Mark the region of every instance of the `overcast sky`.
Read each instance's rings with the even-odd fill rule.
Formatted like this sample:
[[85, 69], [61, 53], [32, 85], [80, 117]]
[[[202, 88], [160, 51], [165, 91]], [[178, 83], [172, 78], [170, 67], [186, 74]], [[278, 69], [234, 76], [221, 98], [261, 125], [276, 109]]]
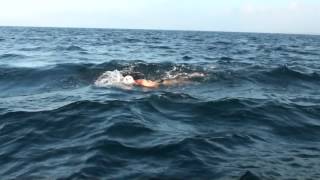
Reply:
[[320, 34], [320, 0], [0, 0], [0, 26], [33, 26], [68, 27], [90, 27], [105, 28], [162, 29], [191, 30], [228, 31], [253, 32], [294, 33], [305, 33]]

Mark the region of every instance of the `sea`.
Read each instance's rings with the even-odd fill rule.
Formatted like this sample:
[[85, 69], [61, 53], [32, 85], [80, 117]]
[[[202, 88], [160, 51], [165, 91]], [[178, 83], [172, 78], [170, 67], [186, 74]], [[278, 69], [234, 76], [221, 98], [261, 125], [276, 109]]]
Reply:
[[[0, 179], [7, 180], [16, 179], [31, 180], [44, 179], [71, 180], [130, 179], [147, 180], [152, 179], [229, 180], [316, 180], [320, 179], [320, 36], [314, 35], [268, 34], [222, 32], [144, 30], [66, 28], [0, 27]], [[156, 88], [108, 86], [95, 86], [96, 80], [106, 71], [113, 72], [127, 72], [143, 74], [145, 79], [156, 81], [194, 73], [202, 73], [204, 77], [190, 78], [187, 83], [175, 84]]]

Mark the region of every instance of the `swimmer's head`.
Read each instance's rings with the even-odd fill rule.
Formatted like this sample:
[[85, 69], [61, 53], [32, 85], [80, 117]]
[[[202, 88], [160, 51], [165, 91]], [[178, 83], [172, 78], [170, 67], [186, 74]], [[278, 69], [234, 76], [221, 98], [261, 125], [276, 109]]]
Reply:
[[123, 78], [123, 83], [127, 85], [131, 85], [135, 84], [135, 81], [132, 76], [128, 75]]

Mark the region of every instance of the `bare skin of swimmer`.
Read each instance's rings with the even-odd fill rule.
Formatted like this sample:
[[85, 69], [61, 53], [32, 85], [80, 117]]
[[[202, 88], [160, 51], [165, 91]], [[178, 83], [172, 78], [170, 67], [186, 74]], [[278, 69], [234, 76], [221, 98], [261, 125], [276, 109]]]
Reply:
[[186, 80], [181, 80], [183, 79], [179, 80], [178, 79], [172, 80], [163, 80], [162, 82], [158, 82], [144, 79], [137, 79], [139, 80], [135, 80], [135, 84], [141, 86], [149, 88], [156, 88], [160, 86], [161, 85], [169, 86], [172, 85], [177, 84], [181, 84], [186, 82]]
[[160, 83], [154, 81], [143, 79], [137, 79], [136, 81], [135, 79], [135, 84], [137, 85], [144, 86], [142, 87], [154, 88], [159, 87]]
[[[167, 86], [173, 85], [177, 84], [186, 83], [188, 82], [188, 78], [179, 78], [175, 79], [170, 79], [164, 80], [160, 82], [154, 81], [143, 79], [139, 79], [135, 80], [135, 84], [141, 86], [149, 88], [156, 88], [160, 86], [161, 84]], [[201, 73], [194, 73], [190, 75], [189, 74], [189, 78], [196, 77], [202, 77], [205, 75]]]

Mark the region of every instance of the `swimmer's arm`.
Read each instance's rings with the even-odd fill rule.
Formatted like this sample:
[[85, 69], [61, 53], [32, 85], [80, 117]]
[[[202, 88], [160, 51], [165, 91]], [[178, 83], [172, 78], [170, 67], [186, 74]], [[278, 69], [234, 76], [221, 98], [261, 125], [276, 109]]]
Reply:
[[160, 83], [166, 86], [168, 86], [180, 84], [185, 84], [190, 82], [191, 81], [186, 78], [180, 78], [178, 79], [170, 79], [164, 80]]
[[167, 79], [159, 81], [154, 81], [143, 79], [141, 79], [135, 80], [136, 85], [139, 85], [145, 87], [152, 88], [156, 88], [160, 86], [160, 84], [167, 86], [178, 84], [181, 84], [190, 82], [189, 78], [200, 77], [204, 77], [205, 75], [206, 74], [196, 72], [191, 74], [187, 77], [181, 77], [174, 79]]
[[161, 81], [161, 85], [162, 84], [166, 86], [174, 85], [179, 84], [183, 84], [190, 83], [191, 81], [190, 79], [192, 78], [203, 77], [206, 75], [202, 73], [194, 72], [196, 73], [192, 73], [185, 77], [180, 77], [172, 79], [166, 79]]

